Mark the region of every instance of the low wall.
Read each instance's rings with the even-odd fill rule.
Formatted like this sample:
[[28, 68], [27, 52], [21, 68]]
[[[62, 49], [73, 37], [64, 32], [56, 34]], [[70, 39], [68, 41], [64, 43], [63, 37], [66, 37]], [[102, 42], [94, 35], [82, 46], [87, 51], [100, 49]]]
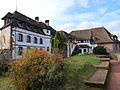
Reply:
[[112, 53], [109, 55], [113, 57], [113, 59], [116, 59], [120, 61], [120, 53]]

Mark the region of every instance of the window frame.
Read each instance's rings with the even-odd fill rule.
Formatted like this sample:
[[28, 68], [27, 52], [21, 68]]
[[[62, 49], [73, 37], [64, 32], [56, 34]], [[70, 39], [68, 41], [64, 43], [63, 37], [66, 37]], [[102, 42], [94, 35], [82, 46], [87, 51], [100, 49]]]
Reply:
[[40, 38], [40, 44], [43, 44], [43, 40], [44, 39]]
[[37, 41], [37, 37], [34, 37], [34, 43], [37, 44], [38, 40]]
[[48, 53], [50, 50], [49, 46], [46, 48]]
[[27, 35], [27, 43], [31, 43], [31, 36]]
[[21, 56], [23, 53], [23, 47], [18, 47], [18, 56]]
[[19, 42], [23, 42], [23, 34], [19, 33], [18, 36], [18, 40]]

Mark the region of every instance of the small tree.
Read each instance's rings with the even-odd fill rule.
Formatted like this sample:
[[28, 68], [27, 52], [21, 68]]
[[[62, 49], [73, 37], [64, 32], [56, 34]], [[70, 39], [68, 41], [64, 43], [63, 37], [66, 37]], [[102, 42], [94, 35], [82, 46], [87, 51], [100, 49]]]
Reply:
[[98, 46], [94, 48], [93, 51], [94, 54], [107, 54], [106, 50], [107, 49], [101, 46]]
[[60, 56], [60, 55], [51, 56], [44, 51], [42, 50], [38, 52], [37, 53], [34, 49], [33, 51], [28, 52], [26, 55], [19, 59], [14, 63], [11, 64], [11, 69], [13, 81], [16, 87], [20, 90], [57, 90], [62, 84], [62, 75], [63, 65], [61, 60], [63, 59]]
[[51, 40], [51, 45], [52, 49], [57, 49], [55, 48], [60, 49], [64, 49], [66, 45], [66, 43], [65, 39], [63, 35], [63, 34], [62, 30], [61, 32], [56, 32], [55, 36], [51, 38], [50, 42]]

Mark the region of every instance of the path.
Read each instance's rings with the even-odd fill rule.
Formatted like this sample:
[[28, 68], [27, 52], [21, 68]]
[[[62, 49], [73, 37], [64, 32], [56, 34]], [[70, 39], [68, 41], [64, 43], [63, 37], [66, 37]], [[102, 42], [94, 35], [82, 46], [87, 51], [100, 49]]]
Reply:
[[119, 64], [118, 60], [112, 60], [110, 61], [111, 65], [111, 71], [109, 75], [108, 87], [107, 90], [120, 90], [120, 62]]

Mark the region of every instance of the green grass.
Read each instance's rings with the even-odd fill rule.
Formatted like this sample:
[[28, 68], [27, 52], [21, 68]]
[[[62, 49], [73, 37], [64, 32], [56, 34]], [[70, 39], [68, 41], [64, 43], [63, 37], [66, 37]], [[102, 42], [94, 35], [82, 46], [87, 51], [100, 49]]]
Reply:
[[94, 66], [99, 64], [100, 62], [100, 58], [95, 57], [99, 55], [82, 55], [80, 56], [74, 56], [67, 58], [65, 58], [64, 63], [65, 64], [64, 69], [65, 67], [64, 76], [64, 84], [65, 90], [70, 90], [68, 89], [73, 90], [80, 90], [78, 89], [83, 90], [102, 90], [104, 89], [90, 87], [85, 85], [84, 82], [84, 80], [88, 79], [95, 71], [96, 69]]
[[0, 80], [0, 90], [15, 90], [15, 86], [14, 86], [10, 83], [12, 83], [12, 80], [11, 79], [7, 77], [2, 77], [1, 75]]

